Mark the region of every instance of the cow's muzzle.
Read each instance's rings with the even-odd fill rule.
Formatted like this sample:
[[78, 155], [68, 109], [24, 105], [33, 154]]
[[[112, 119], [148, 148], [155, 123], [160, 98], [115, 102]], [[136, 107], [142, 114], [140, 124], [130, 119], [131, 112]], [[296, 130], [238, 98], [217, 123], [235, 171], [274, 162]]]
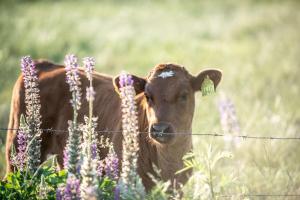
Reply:
[[174, 136], [173, 131], [174, 133], [172, 126], [166, 123], [154, 123], [156, 124], [152, 124], [150, 128], [150, 136], [155, 140], [160, 143], [167, 143], [171, 141], [171, 140]]

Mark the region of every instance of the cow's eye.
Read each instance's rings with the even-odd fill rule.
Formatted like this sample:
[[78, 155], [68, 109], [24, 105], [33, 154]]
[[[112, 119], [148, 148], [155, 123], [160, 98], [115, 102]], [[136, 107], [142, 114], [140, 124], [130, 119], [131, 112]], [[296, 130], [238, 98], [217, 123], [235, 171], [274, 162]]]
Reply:
[[179, 97], [179, 100], [183, 102], [187, 100], [188, 96], [185, 92], [183, 95], [182, 93]]
[[153, 97], [150, 95], [146, 93], [145, 94], [146, 99], [148, 103], [148, 104], [152, 104], [153, 102]]

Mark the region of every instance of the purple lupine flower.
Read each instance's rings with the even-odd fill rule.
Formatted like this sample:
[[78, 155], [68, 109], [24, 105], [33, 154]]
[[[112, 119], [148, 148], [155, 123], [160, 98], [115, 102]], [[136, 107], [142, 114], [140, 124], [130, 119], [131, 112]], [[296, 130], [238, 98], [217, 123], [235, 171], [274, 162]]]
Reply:
[[97, 172], [97, 176], [102, 177], [105, 171], [105, 164], [103, 160], [99, 160], [97, 163], [97, 167], [96, 172]]
[[105, 168], [104, 168], [106, 176], [107, 176], [112, 179], [118, 179], [119, 167], [119, 160], [116, 154], [112, 149], [111, 151], [107, 156], [105, 159]]
[[[89, 117], [84, 116], [84, 120], [85, 124], [82, 127], [83, 134], [82, 153], [80, 154], [84, 155], [82, 158], [82, 164], [80, 172], [82, 178], [81, 187], [81, 193], [82, 199], [89, 199], [90, 195], [89, 192], [89, 188], [91, 188], [95, 186], [97, 177], [96, 166], [98, 160], [97, 149], [94, 131], [96, 126], [95, 120], [96, 119], [92, 117], [92, 113], [90, 113]], [[90, 101], [90, 108], [92, 107]]]
[[76, 56], [72, 54], [68, 54], [70, 55], [66, 55], [65, 60], [65, 62], [64, 60], [66, 66], [65, 69], [66, 69], [67, 83], [68, 83], [73, 96], [72, 97], [71, 103], [73, 107], [74, 110], [79, 110], [81, 105], [81, 91], [80, 84], [81, 86], [80, 78], [78, 72], [79, 72], [78, 67], [78, 60]]
[[65, 200], [69, 200], [80, 199], [80, 180], [75, 177], [76, 176], [72, 175], [73, 174], [69, 175], [67, 179], [65, 189], [64, 187], [64, 192], [63, 199]]
[[28, 133], [27, 128], [28, 130], [27, 124], [26, 124], [24, 115], [21, 115], [20, 120], [20, 124], [19, 129], [17, 132], [17, 152], [16, 156], [14, 156], [12, 160], [14, 165], [21, 171], [23, 171], [27, 162], [27, 153], [28, 137]]
[[227, 133], [238, 133], [240, 132], [240, 128], [237, 115], [236, 112], [235, 107], [232, 101], [227, 97], [223, 94], [220, 99], [218, 103], [218, 106], [220, 114], [221, 123], [223, 131]]
[[66, 68], [65, 66], [66, 72], [67, 82], [69, 85], [72, 96], [71, 102], [73, 109], [73, 121], [68, 121], [69, 127], [69, 135], [67, 145], [68, 161], [67, 168], [69, 173], [77, 174], [76, 173], [76, 168], [78, 163], [80, 151], [80, 136], [79, 127], [77, 122], [78, 110], [80, 109], [81, 103], [81, 90], [80, 86], [81, 84], [79, 75], [78, 64], [77, 62], [78, 60], [76, 56], [72, 54], [66, 55], [64, 63], [65, 62]]
[[[96, 168], [95, 164], [96, 160], [92, 160], [91, 157], [91, 155], [85, 155], [85, 156], [83, 159], [83, 164], [82, 164], [80, 173], [82, 178], [80, 190], [82, 199], [90, 199], [91, 192], [90, 194], [91, 188], [96, 191], [96, 189], [95, 187], [97, 182], [96, 181]], [[95, 196], [97, 196], [96, 194], [95, 192]]]
[[[234, 104], [233, 103], [229, 98], [224, 95], [226, 94], [221, 93], [221, 96], [218, 102], [218, 106], [219, 110], [221, 123], [222, 129], [225, 134], [227, 134], [225, 138], [226, 141], [232, 141], [232, 136], [239, 134], [241, 132], [239, 123]], [[237, 146], [239, 146], [240, 140], [240, 138], [234, 138], [234, 144]]]
[[98, 196], [97, 189], [95, 185], [89, 187], [85, 190], [86, 194], [86, 197], [81, 199], [93, 200], [97, 200], [99, 198], [97, 198]]
[[114, 194], [114, 200], [120, 200], [120, 187], [118, 185], [115, 187]]
[[56, 190], [56, 200], [63, 200], [64, 192], [64, 188], [62, 187], [58, 187]]
[[35, 82], [37, 80], [36, 71], [35, 65], [31, 57], [29, 56], [25, 56], [21, 58], [21, 70], [24, 76], [23, 78], [24, 80], [24, 85], [26, 85], [25, 87], [29, 85], [30, 85], [31, 82]]
[[91, 147], [92, 159], [96, 159], [97, 155], [97, 144], [96, 143], [92, 143]]
[[94, 87], [87, 87], [86, 90], [86, 95], [87, 101], [94, 101], [95, 97], [95, 92], [93, 88]]
[[82, 199], [86, 199], [97, 198], [97, 194], [95, 186], [97, 171], [96, 173], [97, 151], [95, 129], [97, 125], [96, 120], [93, 116], [93, 102], [95, 94], [92, 83], [92, 73], [94, 69], [95, 62], [94, 58], [90, 57], [83, 58], [83, 63], [85, 68], [86, 74], [89, 81], [89, 86], [86, 91], [87, 99], [89, 106], [89, 117], [84, 116], [85, 123], [83, 127], [83, 143], [82, 154], [84, 154], [83, 161], [80, 173], [82, 178], [81, 187], [81, 195]]
[[27, 139], [28, 143], [27, 152], [26, 151], [27, 156], [27, 160], [28, 166], [29, 171], [33, 173], [38, 167], [40, 163], [41, 151], [40, 153], [41, 145], [41, 132], [40, 127], [41, 123], [40, 106], [41, 108], [39, 96], [38, 82], [38, 78], [36, 68], [34, 63], [30, 56], [26, 56], [21, 58], [21, 68], [23, 75], [24, 84], [25, 92], [26, 116], [27, 124], [24, 125], [28, 131]]
[[83, 158], [81, 157], [78, 162], [76, 166], [76, 173], [79, 174], [80, 174], [82, 165], [83, 163]]
[[83, 60], [83, 62], [87, 76], [87, 77], [90, 81], [92, 78], [92, 73], [94, 69], [95, 63], [95, 59], [92, 57], [85, 57]]
[[120, 87], [131, 86], [132, 86], [134, 82], [131, 75], [127, 74], [124, 72], [122, 72], [119, 78], [119, 81]]
[[137, 108], [136, 104], [135, 99], [136, 94], [133, 85], [133, 81], [132, 76], [123, 73], [120, 77], [119, 83], [121, 87], [120, 88], [120, 92], [122, 112], [122, 119], [123, 141], [122, 164], [122, 169], [121, 176], [119, 182], [121, 196], [127, 195], [134, 199], [144, 199], [145, 195], [145, 190], [142, 184], [141, 179], [137, 173], [137, 163], [139, 147], [138, 138], [138, 127]]
[[67, 169], [68, 164], [69, 160], [68, 152], [67, 149], [64, 149], [63, 154], [63, 161], [64, 169]]
[[28, 136], [27, 138], [27, 133], [23, 132], [25, 131], [21, 129], [20, 128], [17, 134], [17, 141], [18, 145], [17, 150], [18, 148], [17, 156], [18, 157], [16, 157], [19, 170], [22, 171], [26, 168], [25, 167], [27, 160], [27, 151], [26, 153], [27, 146], [28, 140], [27, 142]]

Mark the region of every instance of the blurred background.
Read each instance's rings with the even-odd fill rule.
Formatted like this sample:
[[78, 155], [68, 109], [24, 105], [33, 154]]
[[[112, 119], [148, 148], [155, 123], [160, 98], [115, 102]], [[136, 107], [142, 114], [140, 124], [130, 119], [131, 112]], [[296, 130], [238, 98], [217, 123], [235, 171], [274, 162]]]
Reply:
[[[158, 63], [172, 62], [184, 65], [192, 74], [196, 74], [206, 67], [215, 67], [223, 70], [223, 79], [215, 95], [203, 97], [198, 93], [193, 128], [193, 133], [224, 133], [246, 135], [284, 137], [300, 137], [300, 11], [300, 1], [255, 0], [235, 1], [231, 0], [219, 1], [202, 1], [192, 0], [186, 1], [172, 0], [162, 1], [156, 0], [140, 1], [136, 0], [126, 1], [116, 0], [108, 1], [34, 1], [9, 0], [0, 2], [0, 128], [7, 127], [13, 85], [20, 72], [20, 58], [25, 55], [31, 55], [34, 59], [45, 58], [58, 63], [63, 63], [64, 56], [68, 53], [75, 53], [78, 57], [91, 56], [96, 58], [96, 71], [114, 76], [124, 70], [144, 77]], [[235, 192], [285, 194], [300, 193], [300, 140], [257, 140], [251, 139], [235, 140], [231, 138], [194, 136], [195, 153], [200, 156], [209, 152], [231, 151], [232, 155], [230, 159], [223, 160], [215, 170], [217, 177], [215, 181], [217, 191], [225, 193]], [[4, 150], [6, 131], [0, 131], [1, 154], [0, 159], [0, 175], [4, 175]], [[235, 127], [225, 128], [227, 119], [234, 121], [228, 124]]]

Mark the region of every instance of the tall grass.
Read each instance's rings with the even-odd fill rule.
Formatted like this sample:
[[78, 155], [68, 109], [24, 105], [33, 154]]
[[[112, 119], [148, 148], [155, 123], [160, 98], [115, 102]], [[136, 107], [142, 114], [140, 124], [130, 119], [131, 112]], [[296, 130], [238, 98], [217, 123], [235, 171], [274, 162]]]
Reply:
[[[183, 64], [194, 74], [204, 67], [218, 67], [223, 70], [223, 79], [218, 91], [224, 91], [232, 100], [235, 106], [242, 133], [263, 136], [299, 136], [300, 112], [299, 104], [300, 82], [298, 77], [300, 73], [299, 46], [300, 13], [298, 12], [300, 5], [297, 1], [210, 1], [157, 1], [142, 2], [130, 1], [126, 3], [118, 1], [66, 1], [62, 2], [38, 1], [11, 3], [1, 3], [0, 8], [0, 92], [0, 126], [6, 128], [10, 106], [10, 98], [13, 84], [19, 74], [18, 61], [21, 56], [30, 54], [35, 58], [46, 58], [61, 63], [66, 52], [76, 52], [79, 56], [92, 55], [98, 60], [97, 71], [114, 75], [123, 69], [142, 76], [156, 64], [163, 62], [175, 62]], [[206, 146], [211, 144], [216, 151], [230, 150], [235, 157], [225, 161], [215, 169], [225, 174], [233, 174], [248, 193], [299, 193], [300, 183], [299, 171], [300, 167], [298, 141], [265, 141], [249, 140], [241, 141], [241, 147], [232, 150], [222, 138], [217, 138], [194, 136], [195, 155], [200, 155], [207, 152]], [[193, 132], [204, 132], [221, 131], [220, 121], [216, 104], [218, 92], [216, 96], [202, 98], [199, 94], [197, 98], [193, 127]], [[4, 165], [3, 156], [0, 156], [0, 172], [4, 174]], [[2, 148], [4, 143], [5, 133], [1, 132]]]

